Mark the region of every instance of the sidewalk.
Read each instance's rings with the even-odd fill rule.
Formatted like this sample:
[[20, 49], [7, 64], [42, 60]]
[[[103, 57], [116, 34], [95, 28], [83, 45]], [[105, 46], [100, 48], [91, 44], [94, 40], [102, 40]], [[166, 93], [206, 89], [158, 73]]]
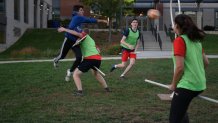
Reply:
[[[142, 59], [157, 58], [171, 58], [172, 54], [172, 51], [139, 51], [139, 53], [137, 55], [137, 59]], [[0, 64], [15, 63], [21, 63], [36, 62], [53, 62], [53, 59], [47, 59], [43, 60], [25, 60], [9, 61], [0, 61]], [[121, 55], [117, 55], [119, 56], [109, 57], [104, 57], [103, 55], [103, 60], [119, 59], [121, 59]], [[218, 55], [207, 55], [208, 58], [218, 58]], [[65, 59], [61, 60], [61, 62], [64, 61], [70, 61], [74, 60], [74, 58], [72, 59]]]

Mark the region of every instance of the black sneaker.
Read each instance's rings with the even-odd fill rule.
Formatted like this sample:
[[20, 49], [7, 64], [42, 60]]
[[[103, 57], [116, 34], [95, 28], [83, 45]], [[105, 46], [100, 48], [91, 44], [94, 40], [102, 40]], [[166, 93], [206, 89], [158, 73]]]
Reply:
[[110, 72], [114, 71], [116, 69], [114, 64], [110, 70]]
[[108, 88], [109, 87], [105, 88], [105, 91], [108, 92], [113, 92]]
[[76, 96], [83, 96], [83, 92], [81, 91], [74, 91], [73, 95]]

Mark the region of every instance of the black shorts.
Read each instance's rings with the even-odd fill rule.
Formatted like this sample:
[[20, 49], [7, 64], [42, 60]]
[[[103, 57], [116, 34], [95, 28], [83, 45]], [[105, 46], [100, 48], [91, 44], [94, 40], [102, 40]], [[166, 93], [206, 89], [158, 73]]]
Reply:
[[96, 69], [94, 67], [100, 68], [101, 62], [101, 60], [89, 59], [85, 59], [79, 64], [78, 69], [84, 73], [88, 71], [90, 69], [92, 69], [96, 71]]

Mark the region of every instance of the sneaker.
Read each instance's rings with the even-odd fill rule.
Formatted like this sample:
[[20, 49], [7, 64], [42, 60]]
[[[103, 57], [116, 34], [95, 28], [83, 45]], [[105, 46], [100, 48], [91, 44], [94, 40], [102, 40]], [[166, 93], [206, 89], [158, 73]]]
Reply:
[[57, 68], [58, 66], [58, 61], [56, 61], [55, 57], [53, 61], [54, 68]]
[[83, 96], [83, 92], [81, 91], [74, 91], [73, 94], [75, 96]]
[[70, 78], [72, 74], [72, 71], [71, 73], [69, 68], [67, 71], [67, 73], [65, 79], [65, 81], [69, 82], [70, 80]]
[[114, 64], [110, 70], [110, 72], [114, 71], [116, 68]]
[[123, 75], [120, 76], [121, 79], [125, 79], [125, 76]]
[[113, 92], [108, 88], [109, 87], [105, 88], [105, 91], [108, 92]]

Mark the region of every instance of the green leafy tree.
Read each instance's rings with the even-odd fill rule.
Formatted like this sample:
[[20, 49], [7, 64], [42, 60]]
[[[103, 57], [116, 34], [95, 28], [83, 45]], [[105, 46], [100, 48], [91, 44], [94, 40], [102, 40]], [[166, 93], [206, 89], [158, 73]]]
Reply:
[[122, 16], [122, 11], [123, 7], [130, 5], [135, 1], [133, 0], [82, 0], [82, 2], [86, 5], [90, 6], [93, 11], [93, 12], [103, 15], [101, 16], [105, 16], [108, 17], [109, 21], [109, 41], [111, 41], [111, 35], [112, 23], [112, 19], [117, 16], [116, 15], [120, 14], [120, 19]]

